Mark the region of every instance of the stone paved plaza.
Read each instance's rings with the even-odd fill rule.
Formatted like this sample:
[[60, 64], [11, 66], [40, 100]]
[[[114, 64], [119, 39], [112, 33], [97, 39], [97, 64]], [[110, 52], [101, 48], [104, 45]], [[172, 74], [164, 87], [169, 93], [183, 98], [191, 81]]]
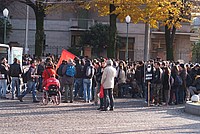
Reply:
[[143, 134], [152, 133], [158, 134], [163, 133], [167, 134], [180, 133], [186, 134], [193, 133], [200, 133], [200, 117], [188, 114], [184, 112], [184, 105], [174, 106], [164, 107], [166, 106], [158, 107], [146, 107], [144, 101], [140, 99], [133, 99], [129, 98], [119, 99], [115, 99], [115, 107], [114, 111], [100, 111], [96, 110], [97, 106], [79, 101], [72, 103], [62, 103], [57, 106], [50, 104], [44, 106], [40, 104], [32, 103], [31, 98], [31, 94], [30, 94], [24, 98], [24, 102], [20, 102], [17, 100], [0, 100], [0, 134], [93, 134], [97, 133], [104, 134], [130, 134], [134, 133]]

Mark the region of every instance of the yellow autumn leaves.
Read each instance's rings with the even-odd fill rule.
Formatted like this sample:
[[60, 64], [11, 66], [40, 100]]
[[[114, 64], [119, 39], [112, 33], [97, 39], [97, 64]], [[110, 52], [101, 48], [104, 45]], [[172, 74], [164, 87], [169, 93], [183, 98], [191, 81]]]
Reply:
[[[106, 16], [112, 14], [116, 14], [121, 22], [124, 22], [127, 15], [131, 15], [131, 20], [133, 23], [137, 23], [141, 21], [145, 23], [149, 23], [152, 27], [157, 28], [158, 24], [158, 21], [159, 22], [164, 25], [168, 25], [169, 29], [173, 26], [177, 27], [175, 28], [180, 28], [181, 26], [181, 22], [190, 22], [191, 13], [192, 5], [190, 2], [183, 2], [183, 0], [90, 0], [86, 2], [85, 3], [85, 8], [88, 9], [92, 8], [97, 10], [101, 16]], [[112, 12], [110, 12], [110, 4], [114, 5], [116, 9]]]

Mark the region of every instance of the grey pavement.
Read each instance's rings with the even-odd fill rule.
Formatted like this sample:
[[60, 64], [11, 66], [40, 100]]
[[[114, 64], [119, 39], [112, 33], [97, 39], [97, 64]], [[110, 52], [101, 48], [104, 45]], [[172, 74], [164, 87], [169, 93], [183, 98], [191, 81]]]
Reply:
[[17, 100], [0, 100], [0, 134], [148, 134], [146, 133], [154, 134], [158, 134], [163, 133], [167, 134], [180, 133], [184, 134], [195, 133], [200, 133], [200, 117], [188, 114], [184, 112], [184, 105], [173, 106], [149, 107], [145, 106], [144, 100], [140, 99], [125, 98], [123, 99], [115, 99], [115, 107], [114, 111], [98, 111], [96, 106], [86, 103], [82, 101], [77, 101], [73, 103], [61, 103], [60, 105], [56, 106], [52, 104], [49, 104], [45, 106], [41, 104], [32, 103], [31, 94], [30, 94], [24, 98], [24, 102], [20, 102]]

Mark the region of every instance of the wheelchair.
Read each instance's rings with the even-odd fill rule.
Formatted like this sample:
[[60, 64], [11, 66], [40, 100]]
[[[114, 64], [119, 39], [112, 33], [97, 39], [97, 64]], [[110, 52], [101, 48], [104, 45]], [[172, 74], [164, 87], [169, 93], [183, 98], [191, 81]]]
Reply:
[[61, 103], [61, 92], [59, 91], [59, 87], [56, 85], [50, 85], [48, 88], [48, 90], [43, 90], [43, 93], [42, 102], [45, 106], [46, 105], [49, 103], [52, 103], [58, 105]]

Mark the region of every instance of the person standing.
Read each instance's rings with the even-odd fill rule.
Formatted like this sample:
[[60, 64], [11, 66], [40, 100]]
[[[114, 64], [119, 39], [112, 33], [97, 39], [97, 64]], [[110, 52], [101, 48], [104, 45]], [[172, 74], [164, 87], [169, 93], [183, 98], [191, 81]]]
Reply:
[[123, 97], [125, 94], [126, 87], [125, 84], [126, 86], [127, 73], [127, 69], [124, 61], [120, 61], [119, 64], [119, 68], [117, 70], [117, 75], [118, 89], [118, 97]]
[[12, 93], [12, 99], [11, 97], [12, 101], [14, 99], [15, 89], [16, 87], [16, 94], [17, 92], [16, 97], [20, 96], [20, 80], [19, 78], [21, 73], [22, 75], [22, 70], [19, 63], [18, 64], [18, 59], [16, 58], [14, 58], [14, 62], [15, 63], [11, 64], [9, 71], [9, 74], [11, 77]]
[[94, 75], [94, 68], [91, 61], [88, 59], [87, 58], [83, 71], [84, 69], [83, 84], [84, 92], [84, 96], [85, 102], [90, 103], [90, 102], [92, 98], [91, 95], [92, 97], [92, 79]]
[[6, 96], [7, 83], [7, 79], [9, 70], [9, 64], [8, 66], [6, 58], [2, 58], [1, 60], [0, 69], [0, 95], [1, 99], [8, 99]]
[[23, 91], [22, 94], [23, 95], [21, 95], [17, 98], [21, 101], [19, 102], [23, 102], [22, 98], [31, 91], [32, 91], [33, 103], [38, 103], [39, 101], [37, 100], [36, 93], [36, 86], [37, 82], [36, 84], [38, 77], [39, 76], [35, 74], [37, 73], [36, 61], [32, 60], [30, 63], [31, 65], [28, 71], [29, 71], [27, 74], [27, 90]]
[[63, 78], [62, 71], [63, 67], [67, 64], [67, 61], [66, 60], [62, 60], [62, 63], [61, 64], [56, 71], [57, 75], [58, 75], [58, 79], [60, 83], [60, 89], [61, 93], [63, 93], [64, 85], [62, 81], [62, 76]]
[[68, 103], [68, 96], [70, 96], [70, 103], [73, 103], [74, 98], [73, 93], [74, 77], [76, 73], [75, 64], [72, 59], [69, 59], [66, 65], [63, 67], [62, 72], [63, 77], [62, 78], [62, 82], [64, 85], [65, 90], [64, 97], [65, 95], [65, 99], [64, 103]]
[[84, 77], [83, 67], [84, 67], [81, 63], [81, 59], [76, 59], [75, 62], [76, 60], [75, 64], [76, 62], [75, 69], [76, 67], [76, 72], [74, 86], [75, 87], [74, 96], [75, 98], [82, 97], [83, 97], [83, 75]]
[[162, 104], [162, 98], [163, 100], [162, 95], [162, 91], [163, 87], [162, 82], [162, 76], [163, 72], [161, 68], [160, 67], [160, 62], [155, 62], [154, 65], [155, 68], [153, 74], [152, 85], [154, 93], [153, 98], [154, 96], [154, 104], [158, 106]]
[[103, 108], [103, 98], [100, 97], [100, 93], [101, 81], [103, 73], [103, 71], [106, 66], [106, 61], [105, 60], [101, 60], [101, 63], [100, 61], [98, 67], [97, 65], [97, 69], [96, 76], [97, 84], [95, 92], [95, 97], [94, 102], [96, 106], [98, 103], [98, 98], [100, 100], [99, 104], [99, 108], [96, 109], [98, 110], [102, 110]]
[[44, 65], [44, 63], [41, 58], [39, 58], [38, 62], [37, 71], [38, 76], [39, 74], [38, 83], [38, 91], [42, 92], [43, 91], [42, 82], [43, 80], [42, 75], [45, 68]]
[[170, 97], [171, 83], [172, 79], [171, 81], [172, 77], [171, 79], [171, 69], [170, 71], [169, 67], [165, 66], [167, 67], [163, 67], [163, 77], [162, 75], [163, 78], [162, 79], [163, 89], [165, 104], [166, 102], [165, 106], [168, 106]]
[[[109, 110], [109, 105], [110, 107], [111, 112], [114, 108], [114, 100], [113, 93], [114, 83], [114, 79], [116, 75], [116, 70], [113, 66], [113, 61], [109, 59], [106, 63], [107, 63], [107, 65], [104, 70], [101, 81], [102, 86], [103, 84], [104, 92], [104, 100], [102, 101], [104, 101], [103, 105], [104, 103], [104, 108], [100, 111], [105, 111]], [[109, 99], [105, 99], [107, 98], [108, 95], [109, 97]]]

